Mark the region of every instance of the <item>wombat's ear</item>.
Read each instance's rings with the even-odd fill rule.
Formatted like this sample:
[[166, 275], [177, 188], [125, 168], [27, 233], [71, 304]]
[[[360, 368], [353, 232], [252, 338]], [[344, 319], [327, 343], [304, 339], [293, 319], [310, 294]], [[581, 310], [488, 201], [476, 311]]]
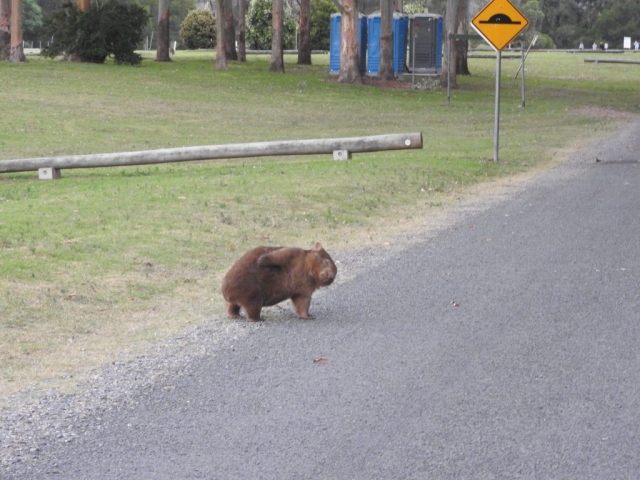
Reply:
[[323, 249], [322, 245], [318, 242], [316, 242], [313, 248], [314, 251], [319, 251], [323, 250]]

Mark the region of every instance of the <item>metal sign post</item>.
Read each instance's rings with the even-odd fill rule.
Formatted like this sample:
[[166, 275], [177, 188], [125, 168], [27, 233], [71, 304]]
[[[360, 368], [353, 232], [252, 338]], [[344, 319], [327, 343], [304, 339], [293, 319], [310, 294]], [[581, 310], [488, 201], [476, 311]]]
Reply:
[[528, 21], [509, 0], [492, 0], [472, 19], [471, 25], [494, 49], [497, 53], [496, 60], [496, 79], [495, 102], [494, 133], [494, 150], [493, 161], [497, 162], [499, 158], [499, 131], [500, 109], [500, 87], [501, 65], [501, 52], [522, 30], [528, 26]]
[[449, 41], [447, 43], [447, 107], [450, 107], [450, 94], [451, 72], [451, 49], [452, 37], [450, 33], [449, 37]]
[[418, 23], [411, 20], [412, 44], [412, 85], [411, 83], [412, 91], [415, 87], [415, 67], [416, 47], [415, 49], [416, 38], [418, 37], [419, 25]]
[[524, 40], [522, 40], [521, 45], [521, 67], [522, 71], [521, 92], [521, 108], [525, 108], [526, 101], [525, 94], [525, 71], [524, 67], [525, 57], [525, 44]]
[[531, 49], [535, 45], [536, 41], [537, 43], [538, 35], [535, 35], [526, 51], [524, 55], [524, 59], [521, 63], [513, 79], [517, 79], [519, 73], [522, 68], [524, 68], [524, 61], [526, 61], [526, 59]]

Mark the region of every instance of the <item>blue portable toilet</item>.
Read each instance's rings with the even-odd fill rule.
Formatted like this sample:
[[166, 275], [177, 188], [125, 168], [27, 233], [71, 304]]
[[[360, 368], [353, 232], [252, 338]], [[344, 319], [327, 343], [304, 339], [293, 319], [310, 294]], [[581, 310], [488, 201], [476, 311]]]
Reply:
[[407, 60], [409, 71], [415, 71], [417, 73], [436, 73], [441, 70], [442, 66], [443, 48], [443, 17], [439, 15], [429, 14], [416, 14], [409, 17], [409, 56]]
[[[399, 75], [405, 72], [406, 50], [408, 19], [406, 15], [395, 12], [393, 16], [392, 29], [393, 27], [393, 69], [395, 74]], [[368, 67], [367, 74], [372, 76], [378, 73], [380, 61], [381, 18], [379, 12], [368, 16]]]
[[403, 14], [394, 14], [393, 25], [393, 61], [394, 73], [399, 76], [405, 72], [405, 68], [407, 47], [408, 16]]
[[[342, 15], [338, 13], [331, 14], [330, 27], [330, 74], [338, 75], [340, 68], [340, 57], [341, 29]], [[359, 51], [360, 69], [364, 73], [366, 66], [367, 31], [367, 17], [358, 13], [357, 34], [357, 38]]]
[[379, 69], [380, 57], [381, 18], [379, 14], [375, 15], [370, 15], [368, 18], [368, 44], [367, 48], [368, 52], [367, 73], [369, 75], [376, 75]]

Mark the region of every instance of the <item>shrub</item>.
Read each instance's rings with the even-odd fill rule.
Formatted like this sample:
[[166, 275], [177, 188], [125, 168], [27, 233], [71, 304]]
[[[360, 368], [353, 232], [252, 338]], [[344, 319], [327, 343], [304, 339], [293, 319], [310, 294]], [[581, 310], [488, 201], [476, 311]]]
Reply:
[[136, 65], [141, 62], [141, 56], [133, 52], [141, 42], [143, 29], [149, 20], [148, 13], [141, 6], [121, 4], [114, 0], [108, 0], [102, 4], [98, 2], [91, 4], [88, 10], [82, 11], [75, 5], [71, 3], [65, 3], [62, 8], [51, 15], [45, 23], [45, 28], [49, 36], [53, 36], [53, 42], [47, 47], [43, 48], [42, 54], [46, 57], [52, 58], [62, 54], [74, 56], [83, 62], [104, 63], [107, 57], [112, 56], [117, 64], [127, 64]]
[[425, 13], [427, 12], [427, 8], [424, 1], [420, 0], [418, 1], [414, 0], [410, 1], [404, 3], [403, 8], [403, 12], [408, 15]]
[[[271, 0], [253, 0], [249, 6], [246, 18], [246, 24], [247, 28], [246, 37], [246, 41], [249, 48], [259, 50], [270, 50], [272, 37], [272, 4]], [[291, 49], [296, 48], [296, 22], [292, 17], [292, 12], [291, 7], [287, 1], [284, 5], [284, 21], [283, 44], [283, 49]]]
[[196, 11], [192, 10], [187, 15], [181, 25], [180, 35], [187, 49], [212, 48], [216, 47], [216, 23], [215, 18], [211, 12], [207, 10]]
[[539, 33], [538, 38], [534, 47], [532, 48], [539, 49], [554, 49], [556, 48], [554, 43], [552, 39], [549, 35], [541, 33]]
[[312, 0], [311, 5], [311, 26], [310, 30], [311, 42], [311, 50], [330, 50], [330, 29], [331, 15], [338, 12], [337, 6], [330, 0]]

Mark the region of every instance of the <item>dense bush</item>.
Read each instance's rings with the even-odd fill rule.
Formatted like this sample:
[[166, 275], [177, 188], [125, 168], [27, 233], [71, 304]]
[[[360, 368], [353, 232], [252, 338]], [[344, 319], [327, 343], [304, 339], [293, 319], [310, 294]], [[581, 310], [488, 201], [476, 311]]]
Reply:
[[42, 55], [51, 58], [64, 54], [76, 58], [83, 62], [104, 63], [107, 57], [113, 56], [116, 63], [136, 65], [141, 62], [141, 56], [133, 52], [141, 44], [143, 28], [149, 20], [148, 13], [141, 7], [133, 4], [127, 5], [119, 3], [114, 0], [108, 0], [102, 4], [98, 2], [92, 3], [87, 11], [82, 11], [75, 5], [71, 3], [64, 4], [62, 8], [51, 15], [45, 23], [45, 28], [49, 36], [53, 38], [53, 42], [47, 47], [43, 48]]
[[313, 0], [311, 3], [311, 25], [310, 29], [311, 45], [311, 50], [329, 50], [330, 46], [330, 29], [331, 15], [338, 12], [337, 6], [330, 0]]
[[[271, 0], [253, 0], [249, 6], [246, 18], [246, 41], [248, 48], [259, 50], [270, 50], [272, 38], [272, 4]], [[283, 44], [283, 49], [292, 49], [296, 48], [296, 22], [292, 17], [292, 12], [291, 7], [287, 1], [284, 5], [284, 21]]]
[[540, 33], [537, 40], [535, 46], [532, 48], [539, 49], [555, 49], [555, 46], [552, 38], [548, 35]]
[[414, 0], [412, 1], [408, 1], [404, 2], [403, 7], [403, 13], [408, 15], [426, 13], [427, 8], [424, 1], [420, 0], [418, 1]]
[[187, 49], [212, 48], [216, 47], [216, 23], [215, 18], [211, 12], [207, 10], [191, 10], [181, 24], [180, 35]]

